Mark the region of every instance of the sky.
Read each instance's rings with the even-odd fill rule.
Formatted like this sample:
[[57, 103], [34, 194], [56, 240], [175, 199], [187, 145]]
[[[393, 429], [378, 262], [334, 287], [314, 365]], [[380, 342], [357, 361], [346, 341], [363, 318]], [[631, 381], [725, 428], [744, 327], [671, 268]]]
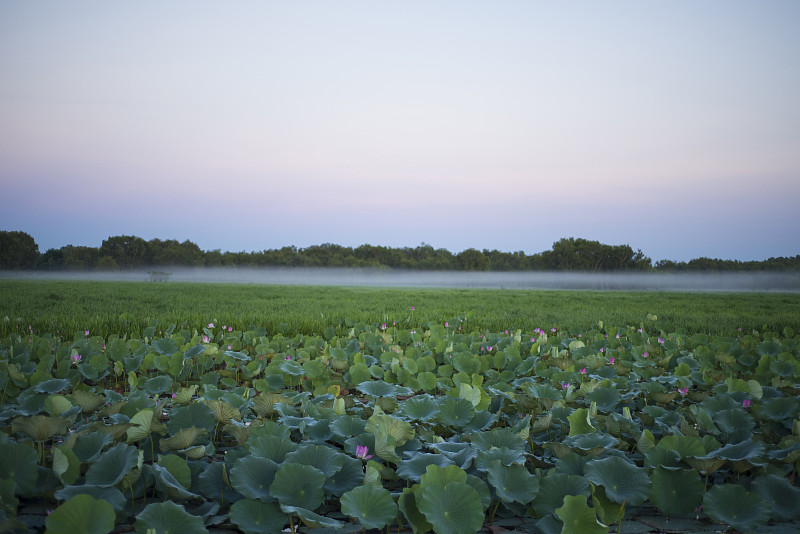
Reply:
[[684, 261], [698, 257], [751, 260], [800, 255], [800, 2], [723, 0], [657, 2], [417, 1], [202, 1], [14, 1], [0, 2], [0, 230], [21, 230], [33, 236], [41, 252], [69, 244], [99, 247], [106, 237], [119, 235], [194, 241], [202, 250], [249, 251], [325, 244], [415, 247], [423, 243], [457, 252], [469, 248], [539, 253], [566, 236], [628, 245], [653, 259]]

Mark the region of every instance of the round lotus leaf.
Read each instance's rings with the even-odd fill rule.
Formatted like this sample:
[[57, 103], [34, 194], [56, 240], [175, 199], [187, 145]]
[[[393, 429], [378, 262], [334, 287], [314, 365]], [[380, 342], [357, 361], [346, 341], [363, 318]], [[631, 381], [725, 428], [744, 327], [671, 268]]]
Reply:
[[177, 433], [180, 429], [193, 427], [206, 429], [205, 430], [210, 433], [214, 431], [217, 421], [212, 410], [203, 403], [196, 402], [186, 406], [175, 408], [171, 411], [169, 420], [166, 424], [169, 433], [173, 435]]
[[559, 473], [583, 476], [585, 464], [592, 459], [589, 457], [579, 455], [575, 453], [569, 453], [559, 458], [554, 468], [555, 472]]
[[758, 441], [748, 440], [737, 443], [728, 444], [710, 453], [709, 456], [732, 461], [740, 461], [745, 460], [753, 464], [761, 464], [760, 460], [764, 457], [765, 447], [763, 443]]
[[277, 435], [260, 435], [253, 438], [252, 433], [246, 444], [250, 454], [264, 458], [270, 459], [277, 463], [282, 463], [287, 455], [297, 449], [298, 445], [290, 440], [288, 437], [284, 437]]
[[466, 482], [467, 474], [463, 469], [453, 465], [447, 466], [443, 468], [433, 464], [426, 466], [426, 473], [421, 476], [420, 480], [420, 484], [423, 488], [429, 484], [439, 484], [444, 485], [451, 482]]
[[480, 470], [487, 470], [494, 461], [500, 461], [503, 465], [508, 466], [519, 463], [524, 463], [525, 459], [523, 448], [515, 449], [511, 449], [504, 446], [499, 448], [494, 448], [477, 452], [476, 467]]
[[234, 503], [230, 509], [230, 520], [245, 534], [277, 534], [281, 533], [288, 519], [287, 515], [281, 510], [280, 506], [274, 503], [265, 503], [257, 500], [247, 499], [243, 499]]
[[87, 494], [78, 494], [66, 501], [47, 516], [46, 521], [47, 532], [53, 534], [71, 534], [79, 532], [85, 534], [106, 534], [114, 529], [116, 515], [113, 506], [104, 500], [97, 499]]
[[417, 505], [419, 510], [433, 527], [436, 534], [460, 534], [477, 532], [482, 528], [485, 516], [479, 493], [465, 482], [451, 482], [446, 484], [433, 483], [422, 486], [421, 497], [417, 496]]
[[342, 513], [357, 519], [367, 529], [380, 529], [394, 520], [397, 515], [398, 508], [389, 491], [382, 487], [370, 484], [357, 487], [341, 496], [340, 500]]
[[281, 504], [280, 509], [285, 513], [291, 515], [295, 515], [301, 519], [309, 528], [314, 529], [318, 528], [333, 529], [342, 529], [345, 525], [343, 522], [317, 514], [310, 510], [300, 507]]
[[338, 436], [345, 438], [356, 436], [364, 432], [366, 423], [366, 421], [358, 417], [347, 415], [343, 415], [335, 418], [330, 425], [330, 429]]
[[97, 499], [101, 499], [111, 504], [117, 514], [124, 510], [127, 504], [127, 500], [120, 490], [114, 487], [109, 487], [105, 488], [94, 485], [80, 484], [82, 485], [68, 485], [57, 491], [54, 495], [56, 499], [64, 501], [68, 500], [77, 495], [84, 494], [89, 495]]
[[203, 467], [202, 472], [197, 477], [197, 491], [206, 498], [223, 503], [235, 502], [243, 497], [239, 492], [232, 488], [228, 476], [225, 462], [213, 462]]
[[187, 499], [199, 496], [187, 490], [185, 486], [165, 467], [156, 463], [148, 466], [156, 480], [158, 490], [166, 497], [173, 499]]
[[268, 502], [274, 502], [274, 497], [270, 491], [270, 486], [273, 482], [279, 465], [273, 460], [250, 454], [235, 461], [230, 473], [230, 483], [236, 490], [247, 498]]
[[468, 424], [475, 416], [475, 411], [472, 403], [465, 399], [452, 397], [443, 397], [439, 403], [439, 412], [436, 418], [441, 423], [446, 426], [452, 426], [456, 428], [461, 428]]
[[512, 450], [524, 450], [525, 441], [517, 435], [509, 428], [497, 428], [487, 432], [476, 432], [468, 436], [472, 446], [480, 450], [486, 450], [505, 447]]
[[195, 534], [208, 532], [201, 517], [189, 514], [183, 506], [170, 501], [160, 503], [153, 503], [146, 506], [143, 511], [136, 516], [135, 529], [138, 534], [146, 534], [151, 530], [158, 533], [181, 534]]
[[770, 515], [770, 507], [759, 494], [749, 492], [742, 486], [731, 484], [724, 484], [710, 488], [703, 499], [703, 511], [710, 517], [716, 521], [727, 523], [738, 530], [751, 531], [765, 524]]
[[753, 491], [770, 503], [772, 511], [772, 518], [777, 521], [791, 521], [800, 517], [800, 489], [792, 485], [787, 479], [773, 475], [762, 475], [753, 482], [752, 487]]
[[398, 499], [398, 506], [404, 517], [412, 527], [414, 532], [428, 532], [434, 529], [433, 527], [419, 510], [417, 505], [416, 494], [419, 493], [421, 499], [421, 492], [418, 485], [414, 485], [414, 489], [406, 487]]
[[563, 505], [554, 512], [563, 523], [562, 534], [607, 534], [609, 528], [598, 521], [597, 516], [594, 510], [587, 505], [587, 497], [582, 495], [576, 496], [568, 495], [564, 497]]
[[337, 450], [327, 446], [307, 443], [301, 445], [294, 451], [286, 455], [283, 464], [295, 463], [317, 468], [327, 477], [331, 477], [342, 468], [345, 455]]
[[372, 397], [396, 397], [397, 393], [396, 386], [388, 383], [382, 380], [367, 380], [356, 385], [356, 389], [363, 393]]
[[528, 504], [534, 499], [539, 489], [539, 482], [535, 475], [531, 474], [524, 466], [519, 464], [505, 465], [498, 460], [494, 460], [487, 470], [487, 480], [495, 489], [496, 494], [505, 503], [516, 502], [522, 504]]
[[646, 471], [638, 467], [618, 456], [614, 456], [603, 459], [591, 461], [586, 464], [584, 476], [591, 482], [604, 488], [607, 498], [619, 504], [625, 503], [630, 506], [636, 506], [644, 502], [647, 498], [651, 483]]
[[733, 409], [721, 410], [713, 415], [714, 422], [723, 433], [727, 434], [729, 442], [734, 443], [746, 440], [752, 437], [755, 426], [755, 422], [752, 416], [746, 412], [743, 408], [738, 407]]
[[31, 491], [36, 483], [38, 471], [38, 456], [34, 448], [24, 444], [10, 443], [0, 443], [0, 480], [13, 480], [16, 484], [15, 494], [20, 495], [24, 495]]
[[171, 389], [173, 385], [173, 379], [169, 376], [165, 375], [161, 375], [148, 379], [141, 387], [142, 389], [151, 395], [159, 395]]
[[69, 388], [71, 384], [70, 380], [54, 378], [40, 382], [33, 387], [33, 391], [40, 393], [54, 394], [65, 390]]
[[343, 463], [341, 469], [336, 472], [333, 476], [328, 478], [323, 489], [326, 495], [340, 496], [345, 492], [350, 490], [360, 485], [364, 479], [364, 468], [361, 460], [343, 454]]
[[557, 508], [563, 504], [565, 495], [581, 495], [587, 497], [590, 495], [590, 491], [589, 482], [583, 476], [560, 474], [562, 473], [549, 472], [547, 476], [542, 479], [539, 490], [534, 500], [533, 505], [537, 516], [540, 517], [550, 514]]
[[77, 437], [72, 450], [81, 462], [93, 462], [102, 452], [105, 446], [111, 444], [114, 440], [113, 436], [109, 433], [105, 432], [91, 432], [85, 435]]
[[793, 419], [800, 418], [798, 411], [800, 403], [797, 398], [785, 396], [785, 397], [772, 398], [766, 401], [762, 404], [759, 412], [759, 416], [778, 422], [789, 421], [790, 423]]
[[12, 424], [12, 432], [25, 434], [35, 441], [44, 441], [56, 435], [61, 435], [65, 434], [70, 423], [65, 419], [61, 417], [53, 417], [42, 415], [36, 415], [27, 417], [19, 417], [14, 420]]
[[412, 397], [402, 402], [401, 413], [411, 419], [422, 421], [429, 421], [435, 418], [439, 411], [439, 406], [435, 399], [431, 396], [426, 394]]
[[325, 474], [317, 468], [296, 463], [285, 463], [280, 465], [269, 488], [269, 493], [283, 505], [293, 506], [313, 510], [321, 504], [324, 498], [323, 487], [325, 483]]
[[603, 387], [599, 387], [585, 395], [585, 399], [589, 403], [595, 402], [599, 411], [608, 412], [614, 411], [623, 396], [615, 389], [612, 389]]
[[599, 432], [594, 432], [587, 434], [581, 434], [565, 438], [562, 443], [566, 447], [590, 452], [592, 454], [599, 454], [604, 450], [612, 447], [619, 441], [612, 435]]
[[441, 454], [434, 454], [420, 453], [414, 455], [412, 458], [403, 460], [399, 463], [396, 470], [397, 474], [400, 478], [417, 482], [420, 481], [421, 476], [426, 473], [427, 465], [435, 465], [439, 467], [445, 467], [454, 463], [453, 461], [446, 456]]
[[138, 464], [139, 456], [139, 450], [135, 447], [119, 443], [109, 449], [90, 465], [85, 477], [87, 484], [92, 484], [104, 487], [114, 486], [124, 478], [126, 474]]
[[674, 470], [682, 469], [680, 452], [659, 446], [656, 446], [646, 451], [645, 455], [645, 466], [649, 468], [664, 467], [662, 468]]

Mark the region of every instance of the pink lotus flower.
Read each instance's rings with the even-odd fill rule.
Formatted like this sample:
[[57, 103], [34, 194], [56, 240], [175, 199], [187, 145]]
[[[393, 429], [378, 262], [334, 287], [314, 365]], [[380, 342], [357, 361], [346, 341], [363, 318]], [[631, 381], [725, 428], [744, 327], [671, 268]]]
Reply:
[[214, 328], [214, 323], [208, 323], [208, 328]]
[[290, 355], [286, 355], [285, 358], [285, 360], [289, 361], [291, 360], [291, 356]]
[[449, 327], [449, 322], [446, 321], [444, 324], [444, 325], [446, 328]]
[[369, 450], [367, 446], [356, 445], [356, 457], [360, 459], [364, 459], [367, 460], [373, 457], [374, 456], [370, 454], [366, 454], [370, 451]]
[[683, 387], [685, 388], [678, 388], [677, 390], [682, 396], [686, 396], [688, 393], [688, 387]]
[[638, 329], [637, 330], [638, 333], [642, 333], [642, 329], [640, 328]]
[[89, 332], [90, 334], [89, 330], [85, 330], [84, 334], [86, 335], [84, 336], [89, 336]]
[[664, 344], [664, 339], [661, 337], [658, 338], [658, 343], [660, 344]]
[[604, 351], [604, 347], [600, 347], [599, 352], [603, 353]]
[[563, 383], [561, 387], [565, 390], [569, 388], [571, 384], [568, 381], [567, 383]]
[[587, 372], [587, 371], [585, 367], [580, 370], [580, 373], [585, 375]]
[[583, 337], [582, 336], [582, 334], [580, 333], [576, 336], [579, 338]]
[[410, 308], [410, 311], [414, 311], [415, 309], [416, 308], [412, 305]]
[[744, 408], [749, 408], [751, 404], [751, 401], [748, 399], [744, 399], [742, 402], [743, 409]]
[[553, 327], [551, 330], [551, 332], [555, 332], [557, 331], [556, 327]]
[[233, 327], [231, 326], [229, 326], [228, 329], [229, 332], [232, 332], [233, 331]]
[[381, 326], [381, 330], [384, 330], [385, 331], [387, 327], [386, 323], [384, 321]]
[[614, 364], [615, 360], [614, 357], [610, 357], [608, 360], [609, 365], [610, 364]]
[[647, 351], [646, 351], [642, 353], [642, 356], [643, 358], [647, 358], [649, 355]]
[[82, 358], [81, 355], [77, 354], [73, 354], [71, 357], [72, 363], [76, 365], [80, 362]]
[[209, 343], [210, 341], [210, 340], [209, 336], [205, 335], [203, 335], [202, 338], [201, 337], [203, 343]]

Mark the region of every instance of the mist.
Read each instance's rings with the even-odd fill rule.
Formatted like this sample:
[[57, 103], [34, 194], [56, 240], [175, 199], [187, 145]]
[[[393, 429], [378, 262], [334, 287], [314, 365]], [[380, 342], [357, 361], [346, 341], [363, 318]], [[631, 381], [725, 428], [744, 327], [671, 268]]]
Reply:
[[158, 267], [131, 271], [86, 272], [0, 271], [0, 279], [10, 279], [155, 282], [153, 283], [223, 283], [246, 284], [417, 288], [453, 288], [543, 290], [552, 289], [723, 292], [800, 292], [800, 272], [662, 273], [635, 273], [537, 272], [469, 272], [334, 268], [247, 268], [225, 267], [171, 268]]

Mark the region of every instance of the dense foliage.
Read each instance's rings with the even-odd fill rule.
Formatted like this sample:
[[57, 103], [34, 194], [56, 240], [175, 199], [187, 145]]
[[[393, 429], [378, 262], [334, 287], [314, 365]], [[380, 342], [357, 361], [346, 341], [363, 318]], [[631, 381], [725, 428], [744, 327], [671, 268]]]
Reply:
[[724, 335], [662, 331], [654, 314], [632, 324], [554, 325], [487, 332], [462, 315], [425, 323], [412, 307], [372, 321], [356, 321], [345, 331], [329, 326], [309, 335], [270, 333], [263, 326], [241, 329], [215, 321], [198, 326], [152, 324], [139, 333], [100, 335], [85, 329], [68, 336], [44, 332], [13, 333], [0, 339], [0, 530], [46, 529], [48, 533], [131, 531], [206, 533], [209, 526], [246, 533], [300, 531], [316, 526], [328, 533], [399, 526], [405, 532], [470, 533], [489, 523], [544, 533], [605, 533], [654, 510], [672, 518], [674, 527], [687, 520], [750, 533], [775, 525], [800, 529], [800, 488], [796, 487], [800, 458], [800, 337], [789, 327], [780, 332], [736, 329]]
[[634, 251], [629, 245], [608, 245], [587, 239], [565, 238], [554, 243], [551, 250], [529, 255], [521, 251], [513, 252], [471, 248], [455, 254], [445, 249], [436, 249], [424, 243], [416, 247], [395, 248], [365, 244], [354, 248], [327, 243], [302, 249], [291, 246], [257, 252], [239, 252], [203, 251], [194, 242], [154, 239], [147, 241], [137, 236], [113, 236], [103, 241], [99, 248], [69, 245], [41, 253], [32, 237], [25, 233], [0, 231], [0, 269], [80, 270], [109, 270], [164, 266], [333, 267], [362, 267], [419, 270], [476, 271], [721, 271], [800, 270], [800, 255], [790, 258], [773, 258], [763, 261], [746, 261], [700, 258], [685, 262], [662, 260], [654, 263], [639, 250]]

